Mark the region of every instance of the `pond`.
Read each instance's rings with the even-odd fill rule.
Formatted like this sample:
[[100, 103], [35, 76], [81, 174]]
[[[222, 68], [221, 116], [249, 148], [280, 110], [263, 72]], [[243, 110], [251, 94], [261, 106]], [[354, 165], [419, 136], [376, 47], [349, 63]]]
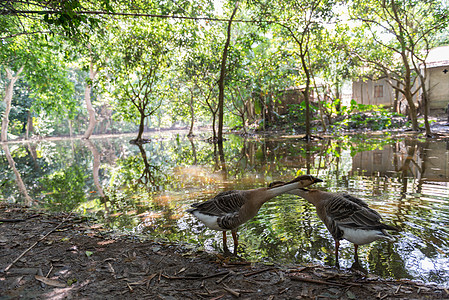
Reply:
[[[307, 144], [297, 136], [270, 136], [245, 138], [229, 135], [221, 147], [206, 142], [207, 135], [201, 135], [193, 139], [186, 138], [185, 133], [167, 132], [148, 133], [151, 142], [140, 147], [129, 143], [134, 136], [110, 136], [88, 140], [68, 139], [2, 144], [0, 150], [0, 201], [33, 205], [53, 211], [72, 211], [98, 219], [105, 229], [151, 239], [162, 239], [184, 244], [193, 250], [222, 251], [222, 234], [208, 229], [184, 211], [193, 203], [207, 200], [222, 191], [234, 189], [249, 189], [265, 186], [275, 180], [289, 180], [300, 174], [312, 174], [324, 180], [317, 188], [333, 192], [346, 192], [363, 199], [383, 216], [384, 222], [401, 228], [400, 232], [393, 234], [397, 242], [379, 241], [359, 247], [360, 264], [369, 272], [385, 278], [406, 278], [449, 286], [449, 140], [419, 140], [404, 136], [345, 136], [324, 139]], [[239, 228], [239, 240], [242, 246], [241, 256], [250, 260], [296, 264], [318, 264], [331, 265], [335, 264], [333, 239], [317, 216], [314, 207], [301, 198], [291, 195], [282, 195], [265, 204], [256, 217]], [[353, 245], [343, 240], [340, 250], [340, 267], [349, 268], [353, 262]], [[227, 240], [232, 251], [232, 239]]]

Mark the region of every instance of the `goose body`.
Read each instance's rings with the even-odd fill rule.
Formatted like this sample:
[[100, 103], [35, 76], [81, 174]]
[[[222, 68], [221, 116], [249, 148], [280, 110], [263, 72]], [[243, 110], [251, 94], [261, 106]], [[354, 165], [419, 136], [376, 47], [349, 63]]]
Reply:
[[335, 241], [335, 250], [336, 262], [338, 266], [338, 255], [339, 241], [345, 239], [351, 242], [355, 245], [354, 259], [358, 261], [357, 249], [359, 245], [367, 244], [380, 239], [385, 239], [391, 241], [395, 240], [386, 230], [399, 230], [395, 227], [382, 223], [382, 218], [378, 212], [370, 208], [367, 203], [360, 199], [347, 194], [341, 194], [326, 192], [318, 190], [296, 189], [288, 193], [297, 195], [305, 199], [316, 207], [317, 213], [319, 217], [324, 223], [326, 227], [333, 237]]
[[223, 245], [225, 252], [227, 252], [226, 237], [226, 231], [230, 230], [234, 240], [234, 253], [236, 253], [238, 244], [236, 233], [239, 226], [256, 216], [259, 210], [264, 203], [277, 196], [292, 190], [306, 187], [314, 183], [323, 181], [310, 175], [302, 175], [287, 183], [279, 184], [273, 187], [266, 187], [248, 190], [232, 190], [219, 193], [215, 197], [204, 202], [192, 204], [192, 208], [187, 210], [205, 225], [209, 228], [213, 230], [223, 231]]

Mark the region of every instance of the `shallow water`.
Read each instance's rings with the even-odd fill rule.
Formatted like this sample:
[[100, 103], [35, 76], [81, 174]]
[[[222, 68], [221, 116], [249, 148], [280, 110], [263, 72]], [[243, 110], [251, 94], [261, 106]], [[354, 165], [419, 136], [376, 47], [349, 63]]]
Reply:
[[[407, 278], [449, 286], [449, 140], [415, 140], [407, 138], [342, 136], [338, 139], [326, 139], [308, 144], [293, 136], [245, 139], [230, 135], [222, 148], [204, 141], [207, 135], [190, 140], [181, 134], [167, 132], [151, 134], [152, 142], [141, 147], [128, 143], [133, 136], [94, 138], [90, 141], [66, 140], [3, 144], [0, 150], [0, 201], [38, 205], [53, 211], [73, 211], [96, 217], [108, 228], [152, 239], [164, 239], [184, 243], [194, 248], [212, 251], [222, 251], [222, 234], [208, 229], [184, 211], [193, 203], [206, 200], [221, 191], [262, 187], [275, 180], [288, 180], [300, 174], [312, 174], [324, 180], [317, 188], [333, 192], [346, 192], [363, 199], [383, 216], [385, 223], [400, 227], [401, 231], [393, 234], [396, 239], [394, 243], [379, 241], [358, 248], [361, 265], [372, 274], [390, 278]], [[282, 195], [264, 205], [257, 216], [239, 229], [239, 240], [244, 250], [243, 256], [248, 259], [297, 264], [334, 264], [334, 242], [310, 204], [296, 196]], [[343, 240], [340, 250], [340, 266], [348, 269], [353, 263], [353, 245]], [[232, 237], [227, 241], [232, 251]]]

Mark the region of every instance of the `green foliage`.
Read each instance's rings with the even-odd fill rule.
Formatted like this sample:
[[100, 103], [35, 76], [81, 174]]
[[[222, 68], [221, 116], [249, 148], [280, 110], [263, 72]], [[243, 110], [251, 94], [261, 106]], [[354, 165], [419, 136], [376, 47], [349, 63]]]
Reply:
[[[346, 116], [344, 120], [336, 122], [333, 125], [334, 129], [344, 128], [351, 129], [363, 129], [380, 130], [400, 127], [400, 126], [404, 125], [401, 120], [404, 116], [398, 113], [393, 112], [389, 109], [385, 108], [381, 105], [372, 105], [358, 104], [355, 100], [351, 100], [350, 106], [343, 106], [342, 111]], [[398, 121], [394, 121], [396, 117]]]
[[[305, 115], [306, 111], [305, 106], [305, 102], [303, 101], [299, 104], [288, 104], [288, 114], [287, 118], [292, 121], [300, 123], [305, 123], [306, 118]], [[313, 116], [318, 111], [318, 107], [317, 107], [311, 103], [310, 108], [310, 112], [311, 112]]]
[[148, 27], [141, 27], [139, 22], [131, 22], [125, 30], [119, 27], [114, 28], [117, 33], [110, 63], [109, 64], [109, 70], [114, 76], [110, 78], [109, 87], [113, 101], [113, 106], [119, 118], [127, 121], [131, 121], [140, 124], [138, 139], [140, 139], [143, 131], [144, 119], [156, 113], [168, 93], [169, 88], [168, 84], [166, 71], [170, 63], [170, 57], [173, 44], [173, 32], [169, 24], [161, 22], [158, 20], [153, 20]]
[[[204, 125], [216, 117], [217, 80], [219, 74], [223, 43], [227, 23], [204, 20], [199, 21], [184, 19], [129, 17], [118, 18], [107, 15], [83, 14], [79, 11], [95, 11], [179, 15], [193, 17], [218, 16], [213, 6], [219, 4], [210, 1], [180, 2], [134, 1], [130, 3], [112, 0], [90, 1], [68, 0], [52, 0], [45, 2], [33, 0], [24, 2], [8, 0], [2, 7], [6, 12], [52, 10], [61, 13], [5, 13], [0, 16], [2, 45], [0, 49], [1, 89], [5, 88], [4, 67], [15, 71], [25, 65], [22, 80], [15, 91], [11, 118], [17, 135], [23, 131], [18, 124], [25, 124], [25, 117], [30, 111], [34, 118], [57, 118], [51, 126], [59, 126], [70, 120], [75, 132], [82, 133], [87, 117], [82, 99], [85, 85], [93, 85], [93, 104], [97, 112], [108, 112], [97, 116], [102, 121], [110, 121], [112, 114], [119, 125], [107, 125], [111, 128], [142, 122], [154, 127], [188, 123], [192, 120]], [[350, 12], [353, 18], [363, 20], [355, 27], [337, 1], [283, 1], [278, 3], [262, 0], [241, 3], [236, 18], [267, 21], [271, 22], [237, 22], [233, 24], [227, 62], [225, 120], [228, 126], [240, 125], [244, 122], [260, 122], [263, 116], [274, 116], [272, 109], [282, 91], [290, 87], [307, 85], [322, 97], [319, 111], [312, 107], [311, 116], [321, 112], [330, 122], [333, 117], [358, 112], [368, 113], [363, 116], [355, 114], [352, 121], [347, 120], [345, 126], [377, 128], [392, 128], [388, 113], [358, 106], [339, 109], [343, 82], [364, 74], [375, 76], [385, 73], [402, 82], [408, 62], [411, 78], [419, 74], [417, 68], [429, 47], [445, 43], [448, 20], [447, 8], [440, 1], [355, 1]], [[289, 120], [303, 123], [306, 118], [302, 107], [291, 107]], [[233, 8], [235, 3], [227, 1], [223, 3], [223, 15]], [[89, 79], [90, 62], [98, 77]], [[405, 57], [408, 61], [397, 61], [394, 57]], [[52, 133], [67, 132], [65, 128]], [[236, 90], [242, 95], [236, 98]]]
[[75, 165], [68, 166], [64, 169], [59, 171], [42, 177], [39, 183], [43, 186], [43, 193], [54, 194], [45, 205], [48, 208], [52, 210], [55, 209], [59, 210], [63, 209], [67, 211], [71, 211], [81, 203], [85, 201], [84, 182], [88, 176], [79, 165], [75, 164]]

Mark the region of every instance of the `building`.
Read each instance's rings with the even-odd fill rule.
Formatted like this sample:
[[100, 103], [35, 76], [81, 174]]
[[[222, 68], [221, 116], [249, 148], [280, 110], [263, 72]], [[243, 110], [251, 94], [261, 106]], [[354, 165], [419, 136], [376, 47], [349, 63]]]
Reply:
[[[422, 66], [421, 71], [426, 73], [426, 86], [429, 92], [429, 102], [431, 110], [436, 110], [447, 109], [449, 102], [449, 46], [435, 48], [430, 50], [426, 62], [426, 68]], [[399, 107], [406, 102], [401, 94], [397, 94], [385, 76], [377, 80], [365, 79], [353, 81], [352, 88], [352, 97], [358, 104], [377, 105], [383, 105], [393, 107], [399, 111]], [[419, 91], [415, 96], [414, 101], [417, 105], [421, 96]], [[397, 98], [398, 102], [394, 102]]]
[[352, 91], [352, 96], [355, 101], [360, 104], [371, 105], [379, 105], [392, 106], [394, 105], [395, 93], [392, 87], [388, 82], [386, 76], [377, 80], [372, 80], [368, 79], [362, 80], [358, 80], [353, 82]]
[[449, 46], [435, 48], [430, 50], [429, 54], [426, 60], [426, 86], [429, 92], [430, 110], [438, 110], [447, 109], [449, 102]]

